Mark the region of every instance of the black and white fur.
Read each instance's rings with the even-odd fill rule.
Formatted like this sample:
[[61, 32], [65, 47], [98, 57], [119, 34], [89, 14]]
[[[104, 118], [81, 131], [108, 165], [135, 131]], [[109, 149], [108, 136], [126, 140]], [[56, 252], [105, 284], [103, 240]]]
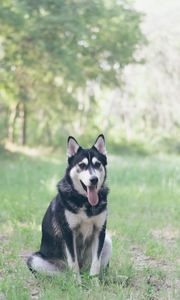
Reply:
[[94, 145], [89, 149], [83, 149], [72, 136], [68, 138], [68, 164], [65, 175], [58, 185], [58, 193], [49, 206], [42, 221], [42, 237], [40, 250], [28, 258], [27, 263], [30, 270], [34, 272], [42, 272], [54, 274], [66, 268], [67, 266], [77, 274], [78, 281], [80, 282], [80, 270], [90, 267], [90, 276], [98, 275], [101, 269], [107, 267], [112, 251], [112, 245], [111, 240], [106, 231], [107, 213], [107, 199], [108, 189], [105, 184], [106, 176], [106, 166], [107, 162], [104, 136], [100, 134]]

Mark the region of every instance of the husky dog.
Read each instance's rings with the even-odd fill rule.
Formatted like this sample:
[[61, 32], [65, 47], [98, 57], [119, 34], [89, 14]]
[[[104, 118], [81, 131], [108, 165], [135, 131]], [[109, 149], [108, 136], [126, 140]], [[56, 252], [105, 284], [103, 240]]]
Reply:
[[107, 199], [108, 189], [105, 184], [106, 176], [106, 168], [107, 162], [104, 135], [99, 135], [94, 144], [90, 149], [83, 149], [72, 136], [68, 137], [68, 164], [65, 175], [58, 185], [58, 195], [53, 199], [48, 208], [43, 219], [42, 226], [42, 237], [40, 250], [28, 258], [27, 265], [32, 272], [43, 272], [53, 274], [68, 267], [72, 269], [77, 275], [78, 280], [80, 283], [80, 271], [84, 268], [90, 268], [90, 276], [98, 275], [102, 269], [107, 268], [112, 251], [112, 245], [111, 240], [106, 231], [107, 213]]

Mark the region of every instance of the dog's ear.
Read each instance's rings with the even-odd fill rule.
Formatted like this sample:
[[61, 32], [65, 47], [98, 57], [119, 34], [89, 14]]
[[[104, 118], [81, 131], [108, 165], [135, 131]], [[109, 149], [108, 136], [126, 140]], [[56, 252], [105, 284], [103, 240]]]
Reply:
[[70, 136], [68, 137], [67, 146], [67, 154], [69, 158], [75, 155], [80, 147], [80, 146], [74, 137]]
[[97, 138], [94, 144], [94, 146], [101, 154], [106, 155], [106, 154], [105, 139], [103, 134], [100, 134]]

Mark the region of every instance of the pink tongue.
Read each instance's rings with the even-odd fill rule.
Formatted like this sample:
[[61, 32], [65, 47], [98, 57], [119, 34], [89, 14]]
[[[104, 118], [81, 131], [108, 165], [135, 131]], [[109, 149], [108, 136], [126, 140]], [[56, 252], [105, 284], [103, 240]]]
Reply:
[[87, 195], [89, 203], [93, 206], [97, 205], [97, 204], [99, 200], [96, 187], [94, 186], [90, 186], [92, 187], [87, 187]]

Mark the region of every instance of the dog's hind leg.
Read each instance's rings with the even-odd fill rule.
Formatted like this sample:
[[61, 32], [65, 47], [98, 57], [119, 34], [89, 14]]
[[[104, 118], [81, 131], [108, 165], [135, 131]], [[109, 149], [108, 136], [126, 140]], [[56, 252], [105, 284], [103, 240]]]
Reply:
[[107, 267], [108, 267], [110, 258], [112, 254], [112, 242], [110, 236], [106, 233], [105, 239], [102, 251], [101, 258], [101, 266], [103, 269]]
[[38, 252], [36, 253], [35, 253], [27, 259], [27, 265], [31, 272], [32, 271], [34, 273], [38, 272], [39, 273], [43, 273], [51, 275], [55, 275], [59, 273], [59, 271], [63, 269], [65, 267], [65, 263], [60, 261], [54, 262], [45, 258], [41, 255], [42, 254]]

